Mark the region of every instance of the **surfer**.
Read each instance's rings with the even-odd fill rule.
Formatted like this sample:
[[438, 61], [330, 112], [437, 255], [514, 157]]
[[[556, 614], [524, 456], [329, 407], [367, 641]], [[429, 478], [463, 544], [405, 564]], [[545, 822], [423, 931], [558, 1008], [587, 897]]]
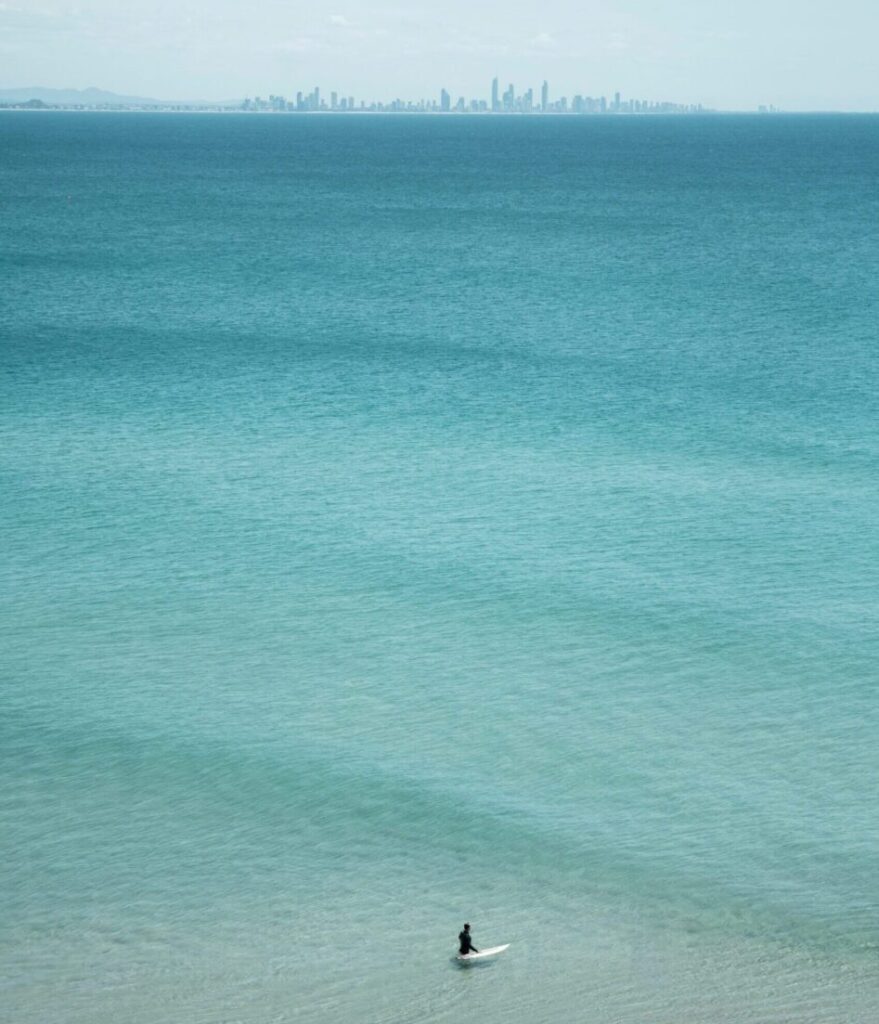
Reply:
[[473, 947], [470, 932], [470, 927], [469, 923], [465, 923], [463, 927], [463, 931], [459, 933], [460, 955], [465, 955], [474, 952], [479, 952], [474, 945]]

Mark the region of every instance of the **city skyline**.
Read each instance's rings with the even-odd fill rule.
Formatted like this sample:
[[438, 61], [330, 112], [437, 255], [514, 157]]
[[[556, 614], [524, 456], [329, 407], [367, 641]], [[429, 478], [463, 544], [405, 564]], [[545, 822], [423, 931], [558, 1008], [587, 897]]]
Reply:
[[618, 89], [610, 96], [578, 92], [571, 95], [552, 95], [548, 79], [543, 79], [537, 94], [533, 85], [518, 93], [515, 84], [510, 81], [501, 93], [501, 78], [496, 75], [492, 78], [489, 99], [452, 93], [444, 86], [440, 87], [438, 95], [431, 98], [383, 100], [356, 98], [353, 94], [332, 90], [328, 94], [317, 85], [307, 92], [298, 89], [292, 98], [284, 94], [270, 94], [268, 98], [248, 97], [241, 104], [242, 110], [306, 113], [322, 112], [353, 113], [367, 112], [399, 113], [544, 114], [636, 114], [659, 113], [698, 113], [710, 111], [704, 104], [626, 97]]

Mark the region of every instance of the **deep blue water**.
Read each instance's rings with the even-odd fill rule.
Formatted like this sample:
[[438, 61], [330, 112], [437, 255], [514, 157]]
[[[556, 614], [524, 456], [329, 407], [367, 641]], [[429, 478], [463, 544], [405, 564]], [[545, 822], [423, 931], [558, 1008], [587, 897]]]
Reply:
[[[874, 1023], [879, 1015], [879, 806], [879, 373], [879, 117], [497, 118], [8, 114], [0, 115], [0, 867], [0, 999], [17, 1024], [117, 1022], [545, 1021]], [[465, 918], [479, 944], [513, 943], [496, 965], [462, 972], [448, 961]]]

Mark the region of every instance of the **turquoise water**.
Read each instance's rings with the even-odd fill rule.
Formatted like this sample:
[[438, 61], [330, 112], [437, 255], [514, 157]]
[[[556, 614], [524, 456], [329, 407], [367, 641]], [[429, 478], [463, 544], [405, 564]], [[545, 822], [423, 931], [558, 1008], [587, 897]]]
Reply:
[[[542, 1022], [875, 1022], [879, 1017], [879, 711], [876, 692], [879, 657], [879, 118], [297, 118], [6, 113], [0, 119], [2, 342], [0, 389], [0, 757], [0, 1001], [15, 1024], [132, 1022]], [[472, 921], [476, 945], [513, 944], [497, 964], [463, 971], [449, 962], [462, 921]]]

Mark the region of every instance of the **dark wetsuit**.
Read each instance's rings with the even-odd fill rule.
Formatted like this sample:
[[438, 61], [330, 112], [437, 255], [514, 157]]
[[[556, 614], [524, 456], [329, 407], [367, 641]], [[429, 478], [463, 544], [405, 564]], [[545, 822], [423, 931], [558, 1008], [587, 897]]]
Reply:
[[459, 935], [460, 955], [464, 955], [473, 952], [479, 952], [472, 944], [471, 937], [468, 931], [462, 931]]

